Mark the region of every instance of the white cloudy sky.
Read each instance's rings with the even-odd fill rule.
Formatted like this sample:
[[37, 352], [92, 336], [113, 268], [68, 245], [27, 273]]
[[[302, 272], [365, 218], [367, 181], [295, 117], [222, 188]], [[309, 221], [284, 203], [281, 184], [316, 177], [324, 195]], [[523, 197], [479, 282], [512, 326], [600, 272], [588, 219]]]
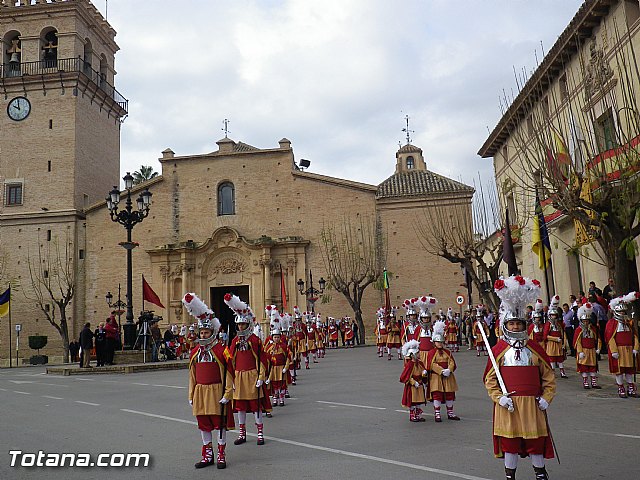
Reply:
[[[116, 39], [121, 49], [116, 58], [116, 87], [129, 101], [129, 115], [122, 128], [122, 171], [135, 170], [142, 164], [161, 168], [156, 160], [167, 146], [181, 156], [216, 151], [215, 142], [223, 137], [222, 120], [229, 118], [230, 138], [262, 148], [275, 148], [280, 137], [290, 138], [297, 159], [311, 159], [311, 171], [377, 185], [393, 173], [398, 142], [404, 142], [404, 115], [410, 115], [413, 143], [423, 149], [429, 169], [470, 184], [479, 173], [488, 178], [492, 173], [491, 159], [480, 159], [476, 153], [500, 118], [499, 96], [515, 88], [513, 69], [530, 71], [542, 57], [540, 41], [547, 52], [578, 9], [582, 0], [121, 0], [108, 0], [108, 20], [118, 33]], [[92, 0], [104, 15], [107, 0]]]

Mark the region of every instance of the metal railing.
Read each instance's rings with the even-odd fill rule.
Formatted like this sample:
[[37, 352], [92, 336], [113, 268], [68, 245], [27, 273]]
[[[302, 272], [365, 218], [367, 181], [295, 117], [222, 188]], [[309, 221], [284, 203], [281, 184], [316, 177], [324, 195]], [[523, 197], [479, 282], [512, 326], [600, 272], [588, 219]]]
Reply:
[[120, 106], [126, 113], [128, 110], [128, 100], [123, 96], [110, 84], [106, 80], [103, 74], [93, 69], [90, 64], [79, 58], [75, 58], [59, 59], [55, 60], [47, 59], [33, 62], [11, 63], [0, 64], [0, 78], [4, 79], [17, 78], [27, 76], [48, 75], [75, 72], [83, 73]]

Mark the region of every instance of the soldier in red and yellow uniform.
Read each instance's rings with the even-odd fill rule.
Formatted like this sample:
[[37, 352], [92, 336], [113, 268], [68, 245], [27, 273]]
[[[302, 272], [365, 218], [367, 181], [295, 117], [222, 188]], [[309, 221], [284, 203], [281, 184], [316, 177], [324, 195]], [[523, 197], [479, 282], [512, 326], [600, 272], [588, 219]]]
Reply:
[[[631, 320], [627, 315], [630, 303], [640, 298], [640, 293], [630, 292], [629, 294], [611, 300], [609, 306], [613, 313], [613, 318], [608, 321], [605, 331], [605, 338], [608, 348], [609, 369], [611, 373], [615, 375], [618, 393], [621, 398], [636, 397], [637, 393], [636, 387], [633, 381], [633, 374], [638, 372], [638, 352], [640, 348], [638, 337]], [[623, 386], [626, 381], [627, 389]]]
[[448, 317], [445, 329], [445, 341], [447, 348], [458, 353], [459, 349], [458, 338], [459, 329], [456, 323], [454, 318]]
[[225, 303], [236, 313], [236, 319], [237, 335], [232, 341], [229, 349], [235, 373], [233, 399], [234, 412], [238, 413], [239, 436], [233, 443], [238, 445], [246, 442], [246, 415], [248, 411], [254, 414], [258, 436], [257, 445], [264, 445], [262, 411], [271, 412], [271, 406], [268, 396], [265, 392], [264, 384], [269, 365], [268, 358], [264, 350], [261, 340], [255, 335], [250, 327], [254, 315], [247, 304], [234, 295], [226, 294], [224, 298]]
[[302, 316], [295, 306], [296, 310], [294, 320], [294, 332], [291, 339], [291, 343], [293, 352], [293, 362], [294, 370], [292, 378], [292, 385], [296, 385], [297, 377], [297, 370], [301, 369], [301, 360], [304, 355], [306, 355], [306, 337], [304, 331], [304, 326], [302, 322]]
[[429, 373], [429, 399], [433, 401], [435, 422], [441, 422], [441, 404], [445, 403], [447, 411], [447, 419], [459, 421], [461, 419], [454, 413], [453, 404], [455, 400], [455, 392], [459, 389], [453, 372], [456, 370], [456, 363], [450, 350], [444, 348], [445, 334], [445, 325], [443, 321], [436, 321], [433, 328], [433, 340], [435, 348], [428, 352], [426, 364], [426, 368]]
[[591, 323], [592, 306], [589, 302], [578, 309], [578, 316], [580, 324], [574, 333], [573, 341], [576, 352], [576, 371], [581, 374], [583, 381], [583, 388], [587, 389], [591, 388], [598, 389], [602, 388], [597, 383], [597, 376], [598, 368], [597, 355], [601, 351], [602, 343], [597, 330]]
[[329, 321], [328, 330], [328, 341], [330, 349], [336, 349], [338, 346], [339, 329], [338, 328], [333, 317], [328, 317]]
[[306, 340], [305, 363], [305, 368], [309, 370], [309, 356], [311, 355], [313, 358], [313, 363], [318, 363], [317, 358], [317, 336], [316, 327], [314, 323], [313, 314], [310, 312], [305, 312], [304, 315], [306, 318], [306, 326], [304, 327], [304, 331]]
[[[518, 458], [530, 456], [537, 480], [548, 480], [545, 464], [545, 458], [553, 458], [553, 448], [546, 415], [546, 410], [555, 396], [556, 386], [555, 376], [545, 351], [534, 341], [530, 340], [526, 331], [525, 309], [527, 304], [535, 299], [540, 290], [539, 281], [517, 276], [497, 280], [494, 286], [496, 292], [502, 301], [502, 310], [500, 320], [503, 330], [503, 336], [491, 350], [496, 362], [495, 368], [490, 357], [483, 376], [486, 389], [494, 404], [493, 443], [496, 457], [504, 457], [506, 480], [514, 480]], [[498, 374], [504, 380], [506, 391], [501, 389]]]
[[213, 464], [212, 432], [218, 429], [217, 442], [218, 446], [217, 461], [217, 469], [226, 468], [225, 450], [226, 446], [226, 430], [235, 428], [231, 405], [227, 405], [232, 399], [233, 392], [234, 372], [229, 352], [225, 344], [219, 340], [216, 334], [220, 328], [220, 323], [213, 313], [195, 294], [187, 293], [182, 299], [187, 311], [198, 319], [199, 336], [198, 345], [190, 352], [189, 375], [189, 402], [192, 407], [192, 411], [197, 420], [203, 443], [201, 460], [195, 464], [195, 468], [202, 468]]
[[375, 330], [377, 351], [378, 357], [381, 358], [384, 356], [385, 352], [387, 338], [388, 334], [387, 327], [387, 322], [385, 318], [385, 309], [382, 307], [376, 312], [377, 318]]
[[426, 420], [421, 417], [423, 411], [419, 406], [426, 404], [426, 399], [425, 386], [428, 388], [428, 383], [425, 385], [425, 381], [427, 374], [426, 366], [420, 361], [419, 354], [419, 343], [415, 340], [411, 340], [402, 346], [402, 354], [405, 360], [404, 368], [399, 381], [405, 385], [402, 398], [402, 406], [409, 408], [410, 418], [410, 422], [423, 422]]
[[353, 348], [354, 346], [354, 331], [353, 331], [351, 318], [349, 316], [345, 316], [347, 317], [344, 317], [345, 325], [345, 347], [349, 348]]
[[559, 367], [561, 378], [568, 378], [565, 372], [563, 363], [566, 358], [566, 351], [568, 344], [566, 339], [564, 327], [557, 308], [550, 308], [548, 312], [548, 317], [549, 321], [544, 325], [543, 332], [543, 336], [545, 343], [545, 349], [550, 361], [552, 369]]
[[388, 331], [386, 345], [387, 346], [388, 360], [390, 361], [392, 358], [391, 348], [395, 348], [399, 360], [402, 360], [400, 349], [402, 345], [401, 342], [401, 327], [399, 323], [396, 319], [396, 309], [393, 307], [389, 317], [387, 320], [387, 327]]
[[484, 311], [484, 306], [478, 306], [476, 309], [476, 319], [473, 326], [473, 334], [475, 341], [475, 345], [478, 358], [480, 355], [480, 351], [485, 351], [484, 355], [487, 356], [488, 355], [486, 350], [489, 346], [485, 344], [482, 334], [480, 331], [480, 328], [484, 330], [486, 336], [488, 337], [489, 333], [489, 328], [485, 320]]
[[269, 378], [273, 399], [273, 405], [285, 406], [285, 393], [287, 386], [287, 375], [291, 362], [291, 358], [289, 350], [286, 344], [281, 337], [281, 333], [278, 329], [274, 329], [271, 333], [271, 338], [269, 342], [265, 344], [265, 350], [270, 359], [270, 366], [271, 366]]
[[545, 344], [544, 337], [544, 315], [542, 310], [535, 309], [532, 315], [532, 323], [528, 327], [528, 333], [529, 339], [533, 340], [537, 343], [544, 348]]
[[316, 343], [318, 358], [324, 358], [325, 356], [326, 333], [326, 329], [324, 323], [322, 322], [321, 315], [317, 313], [316, 322]]

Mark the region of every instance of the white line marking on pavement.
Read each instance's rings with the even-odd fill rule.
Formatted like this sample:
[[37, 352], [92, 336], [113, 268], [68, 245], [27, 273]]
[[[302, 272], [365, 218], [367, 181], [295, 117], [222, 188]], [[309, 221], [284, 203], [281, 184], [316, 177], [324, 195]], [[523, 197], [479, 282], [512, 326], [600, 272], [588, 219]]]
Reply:
[[63, 400], [63, 398], [61, 397], [57, 397], [53, 396], [43, 395], [43, 399], [44, 398], [59, 400]]
[[131, 384], [135, 385], [144, 386], [149, 386], [149, 384], [145, 383], [139, 383], [135, 382]]
[[[489, 479], [430, 467], [404, 462], [363, 454], [330, 448], [279, 438], [268, 436], [264, 436], [266, 440], [322, 451], [352, 457], [384, 463], [403, 467], [421, 471], [425, 471], [467, 480], [491, 480]], [[197, 425], [197, 422], [155, 414], [127, 409], [121, 409], [121, 411], [182, 423], [193, 425]], [[247, 432], [247, 436], [257, 437], [257, 434]]]
[[5, 392], [9, 390], [2, 388], [0, 388], [0, 391], [5, 391]]
[[640, 439], [640, 436], [627, 434], [620, 434], [614, 433], [598, 432], [590, 431], [580, 430], [580, 432], [587, 433], [597, 434], [609, 436], [625, 438]]
[[324, 401], [316, 401], [316, 403], [329, 404], [329, 405], [342, 406], [353, 407], [369, 409], [382, 410], [386, 410], [386, 408], [384, 407], [380, 407], [368, 406], [352, 404], [334, 402]]
[[18, 391], [13, 391], [13, 393], [22, 394], [29, 395], [32, 393], [28, 392]]
[[100, 404], [88, 402], [82, 401], [75, 401], [75, 403], [83, 404], [93, 406], [100, 406]]
[[73, 380], [80, 381], [89, 381], [93, 382], [97, 380], [93, 379], [77, 378], [76, 378]]
[[180, 389], [185, 389], [188, 387], [184, 386], [164, 385], [160, 384], [155, 384], [151, 386], [158, 387], [162, 387]]

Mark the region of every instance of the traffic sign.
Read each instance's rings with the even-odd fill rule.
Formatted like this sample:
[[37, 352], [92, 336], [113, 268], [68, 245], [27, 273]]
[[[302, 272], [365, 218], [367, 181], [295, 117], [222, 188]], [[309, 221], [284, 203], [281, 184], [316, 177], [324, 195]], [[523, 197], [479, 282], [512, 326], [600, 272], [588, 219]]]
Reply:
[[465, 301], [465, 297], [462, 295], [458, 295], [456, 299], [456, 303], [459, 305], [463, 305]]
[[20, 324], [16, 324], [15, 327], [15, 331], [19, 333], [21, 331], [22, 327], [22, 325]]

